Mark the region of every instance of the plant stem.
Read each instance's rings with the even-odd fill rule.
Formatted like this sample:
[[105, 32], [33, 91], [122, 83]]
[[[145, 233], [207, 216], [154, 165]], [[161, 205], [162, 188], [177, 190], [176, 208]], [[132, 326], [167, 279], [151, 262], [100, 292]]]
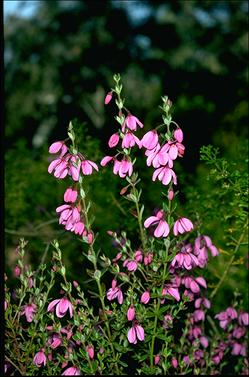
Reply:
[[247, 227], [248, 223], [246, 223], [242, 230], [242, 232], [237, 242], [236, 246], [232, 255], [218, 283], [216, 287], [212, 292], [210, 296], [210, 299], [212, 299], [217, 293], [225, 279], [234, 260], [237, 252], [240, 247], [244, 236], [245, 230]]

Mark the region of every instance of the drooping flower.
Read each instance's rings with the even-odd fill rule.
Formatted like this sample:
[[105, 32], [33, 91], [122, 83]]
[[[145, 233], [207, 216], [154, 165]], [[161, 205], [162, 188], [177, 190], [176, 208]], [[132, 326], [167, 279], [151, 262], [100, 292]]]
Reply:
[[66, 145], [65, 146], [64, 141], [58, 141], [53, 143], [52, 143], [50, 147], [49, 148], [49, 153], [54, 154], [59, 152], [60, 150], [61, 152], [60, 157], [64, 156], [68, 149]]
[[248, 326], [249, 324], [249, 313], [245, 312], [242, 311], [242, 313], [241, 311], [238, 317], [238, 321], [240, 325]]
[[117, 298], [120, 305], [121, 304], [123, 303], [123, 294], [121, 289], [118, 285], [117, 287], [117, 281], [115, 280], [112, 281], [112, 286], [107, 292], [107, 299], [111, 301]]
[[46, 364], [46, 356], [44, 352], [44, 350], [40, 350], [40, 351], [36, 353], [33, 359], [33, 363], [38, 367], [45, 366]]
[[136, 145], [134, 144], [137, 144], [139, 148], [141, 148], [141, 144], [140, 141], [132, 132], [128, 131], [124, 136], [124, 137], [122, 141], [122, 148], [130, 148]]
[[137, 320], [136, 322], [135, 320], [133, 325], [128, 331], [127, 337], [129, 342], [133, 344], [135, 344], [137, 343], [137, 339], [141, 341], [145, 340], [144, 339], [144, 330], [142, 326], [138, 324]]
[[144, 265], [148, 265], [152, 262], [153, 258], [153, 254], [152, 252], [148, 252], [148, 253], [144, 255]]
[[118, 174], [121, 178], [125, 178], [127, 174], [130, 177], [132, 175], [133, 171], [133, 166], [132, 162], [127, 160], [128, 159], [124, 159], [120, 161], [116, 159], [115, 159], [114, 163], [113, 172], [116, 176]]
[[190, 276], [186, 276], [182, 278], [182, 282], [185, 286], [186, 288], [191, 290], [194, 294], [196, 293], [200, 293], [200, 286], [207, 288], [206, 282], [204, 278], [202, 277], [197, 277], [195, 278]]
[[65, 370], [62, 374], [63, 375], [71, 376], [74, 375], [79, 375], [81, 374], [79, 369], [73, 366], [74, 367], [70, 367]]
[[62, 341], [61, 337], [56, 333], [53, 334], [49, 337], [48, 342], [47, 342], [49, 346], [53, 349], [55, 349], [59, 346], [61, 345]]
[[36, 312], [37, 306], [33, 303], [28, 304], [24, 305], [23, 309], [22, 307], [21, 315], [25, 315], [26, 317], [27, 322], [32, 322], [34, 316]]
[[174, 171], [170, 168], [166, 166], [164, 166], [155, 170], [152, 177], [152, 181], [154, 181], [157, 179], [162, 182], [163, 185], [168, 185], [172, 180], [174, 185], [178, 184], [177, 183], [177, 177]]
[[173, 228], [173, 232], [176, 237], [179, 233], [181, 234], [191, 231], [194, 227], [192, 222], [188, 219], [183, 217], [183, 218], [178, 219], [175, 223]]
[[182, 128], [177, 128], [174, 132], [174, 136], [177, 141], [177, 142], [181, 143], [183, 140], [183, 133], [181, 129]]
[[171, 363], [171, 365], [174, 366], [172, 367], [176, 369], [178, 365], [178, 362], [176, 358], [172, 358]]
[[122, 132], [124, 132], [126, 127], [132, 131], [136, 131], [138, 125], [141, 128], [145, 127], [144, 126], [139, 119], [135, 116], [131, 114], [128, 114], [124, 121], [124, 122], [121, 129], [122, 129]]
[[97, 164], [92, 161], [88, 160], [84, 160], [81, 162], [81, 166], [82, 172], [84, 175], [91, 175], [93, 173], [93, 169], [95, 169], [97, 171], [99, 170]]
[[52, 312], [53, 311], [55, 306], [56, 306], [56, 316], [59, 318], [61, 318], [65, 316], [67, 312], [67, 310], [69, 310], [70, 316], [71, 319], [73, 315], [73, 307], [71, 303], [68, 299], [64, 297], [65, 298], [57, 299], [53, 300], [48, 306], [47, 310], [50, 312]]
[[149, 150], [151, 150], [155, 148], [158, 143], [158, 135], [156, 130], [151, 130], [145, 134], [141, 140], [141, 145], [145, 148]]
[[[178, 301], [180, 301], [180, 295], [178, 287], [173, 284], [166, 284], [163, 289], [162, 291], [162, 295], [165, 296], [165, 295], [169, 295]], [[164, 303], [165, 299], [161, 300], [161, 303]]]
[[194, 246], [194, 252], [198, 259], [199, 267], [203, 268], [207, 264], [208, 258], [208, 253], [207, 249], [209, 249], [210, 250], [213, 257], [218, 255], [218, 251], [216, 247], [213, 245], [211, 240], [210, 237], [204, 235], [196, 238]]
[[135, 271], [137, 270], [138, 264], [136, 260], [128, 259], [127, 259], [123, 262], [123, 266], [127, 268], [129, 272]]
[[164, 219], [164, 212], [163, 210], [159, 210], [156, 214], [155, 216], [152, 216], [146, 219], [144, 223], [144, 227], [147, 228], [154, 225], [157, 225], [155, 230], [154, 231], [154, 236], [158, 238], [161, 237], [167, 237], [169, 233], [170, 229], [168, 224]]
[[154, 365], [157, 365], [159, 363], [160, 359], [160, 355], [158, 354], [156, 355], [155, 356], [154, 361]]
[[78, 194], [76, 189], [72, 189], [70, 186], [69, 188], [67, 188], [64, 194], [64, 201], [66, 202], [70, 202], [74, 203], [77, 199], [77, 196]]
[[171, 267], [176, 268], [184, 268], [188, 270], [189, 270], [197, 266], [198, 266], [198, 260], [196, 256], [192, 253], [193, 249], [191, 244], [187, 244], [182, 247], [179, 253], [176, 254], [171, 263]]
[[134, 256], [136, 261], [138, 262], [142, 262], [143, 258], [143, 256], [142, 251], [138, 249], [138, 250], [135, 251]]

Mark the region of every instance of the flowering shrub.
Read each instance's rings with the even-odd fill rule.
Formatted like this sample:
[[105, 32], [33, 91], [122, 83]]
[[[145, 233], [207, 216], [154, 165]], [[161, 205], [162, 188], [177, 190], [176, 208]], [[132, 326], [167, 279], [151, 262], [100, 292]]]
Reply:
[[[48, 172], [58, 179], [68, 179], [69, 184], [64, 194], [64, 201], [55, 210], [58, 215], [59, 224], [67, 231], [73, 232], [81, 243], [86, 262], [87, 271], [90, 277], [91, 291], [75, 282], [68, 281], [58, 239], [51, 243], [54, 249], [51, 268], [42, 263], [36, 271], [32, 271], [24, 262], [26, 242], [21, 238], [17, 251], [19, 258], [15, 271], [19, 286], [13, 294], [7, 286], [5, 303], [6, 335], [5, 373], [27, 375], [148, 374], [219, 374], [225, 372], [229, 363], [229, 373], [248, 374], [248, 363], [246, 357], [247, 328], [249, 323], [249, 314], [241, 309], [236, 296], [233, 305], [214, 315], [210, 312], [212, 303], [207, 296], [207, 282], [202, 275], [210, 257], [217, 257], [219, 252], [209, 236], [199, 234], [196, 224], [177, 211], [176, 195], [177, 177], [174, 167], [175, 159], [184, 157], [183, 132], [171, 115], [172, 104], [168, 97], [162, 97], [162, 123], [139, 138], [138, 134], [144, 127], [143, 123], [125, 107], [119, 75], [114, 75], [115, 87], [106, 95], [105, 104], [115, 101], [118, 108], [117, 122], [120, 126], [108, 141], [109, 148], [115, 151], [102, 158], [99, 165], [80, 152], [76, 134], [71, 121], [68, 128], [68, 139], [54, 142], [48, 152], [57, 156], [48, 165]], [[120, 193], [130, 203], [132, 216], [137, 219], [137, 235], [132, 237], [124, 230], [119, 233], [110, 227], [108, 232], [116, 248], [116, 255], [112, 260], [105, 255], [104, 250], [96, 249], [96, 241], [99, 236], [94, 229], [94, 219], [91, 212], [92, 205], [87, 196], [85, 181], [90, 174], [99, 174], [110, 166], [125, 184]], [[152, 181], [160, 180], [162, 187], [163, 200], [158, 199], [158, 209], [151, 209], [142, 204], [142, 191], [139, 187], [140, 179], [136, 170], [136, 160], [140, 153], [145, 155], [144, 163], [151, 171]]]

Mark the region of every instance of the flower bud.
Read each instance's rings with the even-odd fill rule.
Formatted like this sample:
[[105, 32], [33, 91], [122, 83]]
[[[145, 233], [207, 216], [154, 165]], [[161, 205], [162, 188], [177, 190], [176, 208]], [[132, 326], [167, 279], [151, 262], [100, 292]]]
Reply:
[[111, 92], [107, 93], [107, 94], [105, 98], [105, 102], [104, 100], [105, 105], [109, 104], [109, 103], [112, 99], [112, 92]]
[[176, 369], [178, 365], [178, 362], [176, 358], [173, 358], [171, 361], [171, 363], [174, 369], [175, 368]]
[[150, 295], [149, 291], [145, 291], [142, 295], [140, 301], [141, 303], [146, 304], [148, 303], [150, 299]]
[[134, 319], [135, 315], [135, 308], [132, 306], [128, 309], [127, 314], [127, 318], [130, 322], [131, 321]]

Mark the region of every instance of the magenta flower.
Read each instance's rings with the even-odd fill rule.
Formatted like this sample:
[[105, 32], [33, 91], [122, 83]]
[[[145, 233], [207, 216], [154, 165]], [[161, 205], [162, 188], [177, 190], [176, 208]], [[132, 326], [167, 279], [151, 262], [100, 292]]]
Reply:
[[61, 345], [62, 341], [60, 336], [57, 334], [55, 333], [51, 335], [48, 340], [48, 344], [52, 349], [56, 349], [57, 347]]
[[75, 375], [79, 375], [81, 374], [79, 369], [73, 366], [74, 367], [70, 367], [65, 370], [62, 374], [62, 375], [66, 375], [70, 376]]
[[239, 315], [238, 320], [239, 324], [243, 326], [244, 324], [244, 326], [248, 326], [249, 324], [249, 313], [245, 312], [241, 312]]
[[181, 248], [180, 252], [176, 254], [171, 263], [171, 267], [176, 268], [184, 268], [188, 270], [189, 270], [197, 266], [198, 266], [198, 261], [197, 257], [193, 254], [192, 253], [192, 248], [191, 244], [187, 244]]
[[213, 257], [218, 255], [218, 251], [216, 247], [213, 245], [211, 240], [210, 237], [203, 235], [205, 236], [200, 236], [196, 238], [194, 248], [194, 252], [198, 259], [199, 265], [199, 267], [203, 268], [207, 263], [208, 259], [208, 253], [207, 249], [209, 249], [210, 250]]
[[158, 135], [156, 130], [153, 130], [146, 133], [141, 140], [141, 145], [145, 148], [149, 150], [151, 150], [155, 148], [158, 143]]
[[99, 170], [97, 164], [92, 161], [88, 160], [84, 160], [81, 162], [81, 166], [82, 172], [84, 175], [91, 175], [93, 173], [93, 169], [95, 169], [97, 171]]
[[70, 187], [68, 188], [67, 189], [64, 194], [64, 201], [66, 202], [70, 202], [74, 203], [76, 201], [78, 193], [77, 194], [77, 190], [75, 190]]
[[59, 142], [54, 142], [49, 148], [49, 153], [54, 154], [59, 152], [60, 150], [61, 152], [60, 157], [64, 156], [68, 149], [66, 145], [65, 145], [63, 141], [57, 141]]
[[[165, 285], [162, 291], [162, 295], [165, 296], [165, 295], [169, 295], [178, 301], [180, 301], [180, 297], [179, 290], [177, 286], [172, 284], [168, 284], [166, 285]], [[161, 303], [164, 303], [165, 300], [162, 300]]]
[[142, 262], [143, 259], [143, 255], [141, 250], [136, 250], [134, 254], [135, 260], [138, 262]]
[[145, 340], [144, 339], [144, 330], [142, 326], [137, 323], [137, 321], [135, 321], [133, 326], [128, 330], [127, 338], [128, 338], [129, 343], [135, 344], [137, 343], [137, 339], [141, 341]]
[[88, 354], [90, 359], [94, 359], [94, 347], [91, 345], [90, 345], [86, 347], [86, 351]]
[[245, 345], [243, 345], [239, 343], [235, 342], [232, 347], [232, 351], [231, 354], [234, 355], [239, 355], [246, 356], [246, 349]]
[[77, 207], [72, 206], [74, 205], [69, 204], [65, 204], [56, 208], [56, 213], [60, 213], [59, 224], [60, 224], [64, 225], [66, 230], [76, 231], [75, 230], [75, 224], [81, 222], [81, 225], [76, 227], [77, 235], [82, 230], [82, 226], [84, 225], [81, 221], [80, 217], [80, 213]]
[[174, 366], [172, 367], [176, 369], [178, 365], [178, 362], [176, 358], [172, 358], [171, 363], [171, 365]]
[[132, 162], [125, 159], [124, 159], [121, 161], [115, 159], [114, 163], [113, 172], [116, 176], [118, 174], [121, 178], [125, 178], [128, 173], [129, 178], [132, 175], [133, 171], [133, 167]]
[[146, 254], [145, 253], [144, 260], [144, 265], [148, 265], [152, 262], [153, 258], [153, 254], [154, 253], [150, 252]]
[[26, 304], [23, 308], [21, 312], [21, 315], [25, 315], [26, 317], [27, 322], [32, 322], [34, 316], [36, 312], [37, 306], [35, 304], [31, 303], [30, 304]]
[[111, 135], [110, 140], [109, 138], [108, 144], [110, 148], [114, 148], [119, 142], [119, 136], [116, 132], [115, 134]]
[[177, 177], [174, 171], [170, 168], [165, 166], [166, 167], [161, 167], [155, 170], [153, 174], [152, 179], [154, 181], [157, 179], [162, 182], [163, 185], [168, 185], [171, 181], [171, 179], [176, 186], [177, 182]]
[[144, 223], [144, 227], [147, 228], [154, 225], [157, 225], [155, 230], [154, 231], [154, 236], [158, 238], [161, 237], [167, 237], [169, 233], [170, 229], [168, 223], [164, 220], [163, 219], [164, 215], [164, 211], [163, 210], [159, 210], [156, 215], [157, 216], [152, 216], [146, 219]]
[[154, 361], [154, 365], [157, 365], [159, 363], [160, 359], [160, 355], [158, 354], [156, 355], [155, 356]]
[[41, 367], [43, 363], [44, 367], [46, 364], [46, 356], [43, 350], [40, 350], [39, 353], [38, 351], [34, 357], [33, 362], [37, 367]]
[[179, 233], [181, 234], [191, 231], [193, 228], [193, 223], [188, 219], [183, 217], [183, 218], [178, 219], [175, 223], [173, 228], [173, 232], [176, 237]]
[[195, 322], [202, 321], [206, 320], [205, 319], [205, 315], [204, 311], [200, 310], [202, 309], [198, 309], [194, 311], [193, 316]]
[[138, 125], [141, 128], [145, 127], [144, 126], [139, 119], [135, 116], [131, 114], [127, 114], [129, 115], [126, 117], [124, 122], [122, 126], [122, 132], [124, 132], [126, 127], [132, 131], [136, 131]]
[[177, 141], [177, 142], [181, 143], [183, 140], [183, 133], [181, 129], [182, 128], [177, 128], [174, 132], [174, 137]]
[[124, 136], [124, 137], [122, 141], [122, 148], [130, 148], [136, 145], [134, 144], [137, 144], [139, 148], [141, 148], [140, 141], [132, 132], [127, 132]]
[[107, 299], [111, 301], [117, 298], [120, 305], [121, 304], [123, 303], [123, 294], [120, 287], [117, 286], [117, 281], [115, 280], [112, 281], [112, 286], [107, 292]]
[[106, 164], [115, 159], [113, 158], [115, 157], [107, 156], [106, 156], [101, 160], [100, 165], [102, 166], [106, 166]]
[[209, 344], [208, 339], [204, 336], [202, 336], [198, 339], [200, 340], [200, 344], [205, 348], [207, 348]]
[[238, 326], [234, 328], [233, 333], [234, 334], [232, 334], [234, 338], [238, 339], [244, 336], [246, 332], [246, 331], [245, 327], [238, 327]]
[[112, 90], [110, 93], [109, 91], [105, 97], [105, 100], [104, 101], [105, 105], [109, 104], [109, 103], [112, 99]]
[[150, 299], [150, 295], [149, 291], [145, 291], [142, 295], [140, 301], [141, 303], [146, 304], [148, 303]]
[[71, 319], [73, 315], [73, 308], [71, 302], [66, 298], [62, 298], [60, 299], [56, 299], [51, 302], [48, 306], [47, 310], [50, 312], [52, 312], [53, 311], [55, 306], [56, 306], [56, 314], [58, 318], [61, 318], [65, 316], [67, 311], [68, 310], [69, 310], [70, 316]]
[[123, 266], [127, 268], [129, 272], [130, 271], [136, 271], [136, 270], [138, 266], [138, 265], [136, 260], [127, 259], [123, 262]]
[[182, 281], [186, 288], [191, 290], [194, 293], [200, 293], [200, 286], [207, 288], [206, 282], [204, 278], [202, 277], [192, 278], [194, 277], [192, 277], [187, 276], [182, 278]]
[[131, 306], [127, 311], [127, 317], [128, 321], [132, 321], [135, 317], [135, 310], [134, 306]]
[[209, 309], [211, 307], [211, 303], [210, 302], [207, 298], [203, 297], [199, 297], [201, 298], [197, 298], [195, 301], [195, 308], [199, 309], [202, 304], [205, 308]]
[[174, 193], [173, 189], [170, 189], [168, 192], [168, 196], [167, 196], [170, 201], [172, 201], [174, 197]]

